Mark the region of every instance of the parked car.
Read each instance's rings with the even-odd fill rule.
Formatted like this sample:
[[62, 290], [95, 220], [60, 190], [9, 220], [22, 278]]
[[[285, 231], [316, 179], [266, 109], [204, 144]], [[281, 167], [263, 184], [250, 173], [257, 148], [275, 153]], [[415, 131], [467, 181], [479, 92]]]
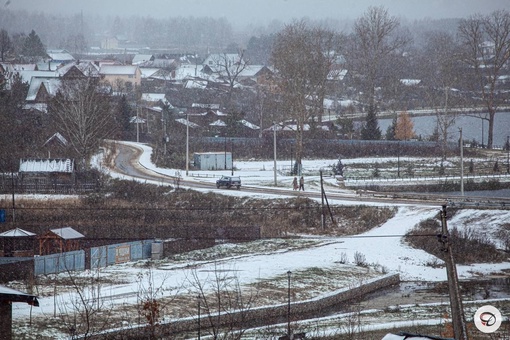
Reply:
[[241, 181], [240, 177], [236, 176], [222, 176], [221, 178], [216, 181], [216, 184], [217, 188], [223, 187], [230, 188], [235, 187], [240, 190], [241, 185]]

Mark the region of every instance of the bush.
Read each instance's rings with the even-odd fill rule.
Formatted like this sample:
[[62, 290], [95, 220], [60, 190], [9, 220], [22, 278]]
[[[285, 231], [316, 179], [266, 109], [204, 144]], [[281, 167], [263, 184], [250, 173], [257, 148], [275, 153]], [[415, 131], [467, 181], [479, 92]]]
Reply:
[[[469, 228], [462, 230], [454, 228], [449, 231], [449, 239], [455, 262], [459, 264], [468, 264], [484, 262], [501, 262], [506, 260], [506, 255], [497, 249], [494, 243], [485, 234], [476, 232], [474, 229]], [[418, 225], [406, 234], [405, 241], [412, 245], [413, 247], [424, 250], [429, 253], [445, 261], [445, 254], [442, 243], [438, 239], [437, 235], [441, 233], [441, 227], [439, 223], [436, 219], [428, 219]]]

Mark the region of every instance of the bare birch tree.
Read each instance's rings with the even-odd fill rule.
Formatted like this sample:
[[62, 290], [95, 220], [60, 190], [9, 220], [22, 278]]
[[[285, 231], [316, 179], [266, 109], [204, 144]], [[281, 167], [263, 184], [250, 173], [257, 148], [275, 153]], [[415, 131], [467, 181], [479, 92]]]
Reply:
[[112, 136], [117, 127], [115, 123], [114, 115], [110, 107], [108, 99], [100, 90], [101, 88], [96, 79], [90, 77], [63, 80], [60, 89], [50, 105], [50, 111], [55, 122], [55, 127], [65, 135], [75, 153], [84, 166], [88, 168], [90, 156], [96, 151], [102, 140]]
[[499, 76], [505, 71], [505, 67], [510, 59], [510, 13], [506, 10], [497, 10], [486, 16], [478, 15], [474, 15], [467, 19], [461, 20], [458, 31], [465, 51], [464, 60], [468, 67], [472, 72], [472, 80], [473, 90], [480, 94], [483, 102], [487, 110], [488, 128], [487, 146], [490, 150], [493, 146], [495, 113], [496, 114], [498, 108], [508, 96], [501, 95], [497, 88]]
[[435, 109], [437, 126], [437, 133], [441, 147], [443, 160], [446, 159], [447, 146], [450, 128], [454, 126], [456, 118], [456, 114], [450, 110], [456, 104], [460, 104], [455, 102], [456, 98], [452, 98], [455, 87], [461, 85], [462, 69], [458, 61], [460, 57], [458, 45], [453, 36], [444, 32], [438, 32], [429, 35], [423, 54], [424, 57], [421, 63], [423, 73], [422, 78], [427, 86], [425, 93], [429, 106]]
[[391, 71], [397, 69], [391, 66], [392, 59], [399, 60], [391, 57], [397, 54], [402, 54], [410, 39], [408, 35], [399, 30], [400, 24], [399, 20], [395, 17], [391, 17], [383, 7], [369, 7], [365, 14], [356, 21], [350, 41], [350, 45], [346, 52], [348, 67], [357, 86], [363, 94], [363, 98], [367, 107], [367, 124], [370, 124], [369, 131], [363, 134], [366, 139], [377, 139], [377, 135], [381, 136], [377, 124], [373, 124], [378, 110], [376, 88], [381, 86], [391, 78]]
[[245, 70], [247, 66], [247, 62], [244, 55], [244, 50], [240, 49], [237, 54], [231, 54], [225, 53], [219, 54], [214, 56], [213, 61], [212, 69], [215, 75], [219, 77], [227, 83], [228, 89], [227, 108], [232, 110], [232, 98], [234, 90], [238, 84], [239, 77], [241, 73]]
[[306, 123], [312, 123], [314, 117], [320, 121], [322, 114], [326, 83], [328, 74], [339, 50], [337, 36], [332, 32], [326, 29], [309, 27], [305, 21], [301, 20], [286, 26], [276, 37], [272, 53], [272, 62], [275, 67], [279, 93], [281, 97], [283, 109], [286, 113], [288, 118], [293, 120], [296, 125], [296, 140], [295, 157], [299, 173], [300, 171], [303, 152], [303, 133]]

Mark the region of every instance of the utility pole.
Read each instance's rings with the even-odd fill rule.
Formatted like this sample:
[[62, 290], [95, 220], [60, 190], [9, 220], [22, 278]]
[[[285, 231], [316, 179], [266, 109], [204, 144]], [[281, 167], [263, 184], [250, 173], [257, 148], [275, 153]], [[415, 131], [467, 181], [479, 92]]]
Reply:
[[189, 170], [189, 117], [187, 111], [186, 114], [186, 158], [185, 162], [186, 162], [185, 166], [186, 172], [186, 176], [188, 176]]
[[325, 224], [326, 226], [325, 220], [324, 201], [324, 194], [323, 179], [323, 175], [322, 170], [320, 170], [320, 174], [321, 192], [321, 226], [322, 230], [325, 230]]
[[443, 247], [442, 249], [445, 253], [445, 262], [446, 266], [449, 292], [450, 301], [451, 315], [454, 333], [454, 338], [458, 340], [468, 340], [462, 301], [459, 291], [458, 278], [452, 251], [452, 247], [447, 227], [446, 216], [446, 205], [442, 205], [441, 218], [442, 231], [440, 235], [438, 235]]
[[274, 144], [274, 182], [275, 188], [277, 185], [277, 159], [276, 161], [277, 156], [276, 145], [276, 122], [273, 122], [273, 126], [274, 136], [273, 140]]
[[460, 185], [461, 191], [461, 196], [464, 196], [464, 184], [463, 177], [464, 173], [463, 158], [463, 145], [462, 128], [459, 128], [460, 134], [460, 157], [461, 179]]

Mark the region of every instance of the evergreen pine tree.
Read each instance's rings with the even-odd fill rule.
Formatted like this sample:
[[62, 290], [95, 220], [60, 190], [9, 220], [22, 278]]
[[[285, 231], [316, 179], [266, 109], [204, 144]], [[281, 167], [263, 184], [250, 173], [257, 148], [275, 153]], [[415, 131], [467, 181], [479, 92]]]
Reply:
[[46, 54], [46, 49], [39, 37], [35, 32], [33, 29], [31, 32], [25, 39], [23, 46], [22, 54], [27, 57], [44, 57]]
[[366, 121], [361, 131], [361, 138], [364, 140], [380, 140], [381, 138], [381, 131], [378, 125], [378, 120], [377, 120], [375, 107], [370, 107], [367, 113]]

